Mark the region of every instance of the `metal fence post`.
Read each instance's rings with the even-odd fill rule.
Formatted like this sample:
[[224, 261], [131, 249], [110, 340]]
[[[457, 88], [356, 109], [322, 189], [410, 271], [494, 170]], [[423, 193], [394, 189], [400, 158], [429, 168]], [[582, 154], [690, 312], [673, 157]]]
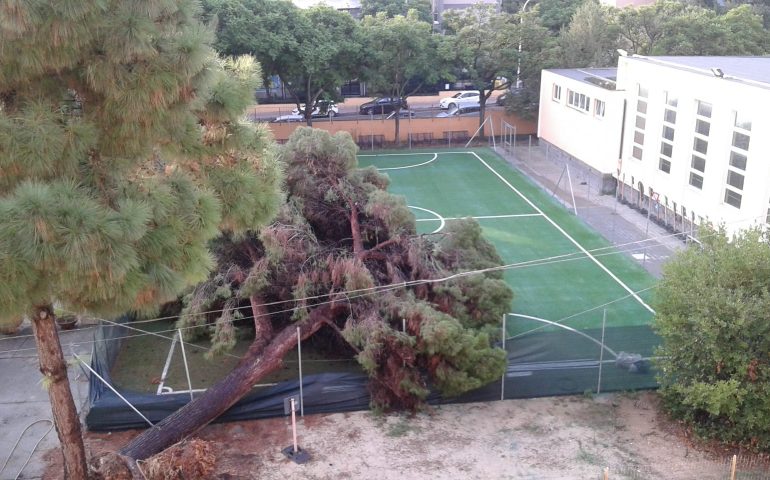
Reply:
[[605, 336], [606, 314], [606, 308], [603, 312], [602, 326], [601, 343], [599, 365], [598, 373], [597, 390], [597, 394], [601, 394], [601, 382], [603, 362], [603, 355], [605, 347], [604, 344]]
[[303, 384], [302, 366], [301, 343], [301, 335], [300, 328], [298, 325], [297, 330], [297, 338], [298, 342], [297, 346], [298, 350], [299, 384], [300, 396], [300, 415], [304, 418], [304, 407]]

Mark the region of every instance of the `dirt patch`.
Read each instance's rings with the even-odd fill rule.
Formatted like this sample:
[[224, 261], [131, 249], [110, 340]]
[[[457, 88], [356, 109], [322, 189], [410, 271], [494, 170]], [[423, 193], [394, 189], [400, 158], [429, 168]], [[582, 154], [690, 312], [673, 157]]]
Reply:
[[[290, 422], [284, 418], [210, 425], [198, 437], [211, 443], [211, 454], [217, 459], [213, 479], [272, 479], [297, 478], [320, 480], [375, 478], [383, 480], [424, 479], [554, 479], [597, 478], [605, 466], [613, 472], [626, 472], [610, 478], [720, 479], [724, 477], [724, 460], [694, 450], [689, 442], [676, 434], [658, 413], [657, 398], [653, 392], [624, 395], [605, 395], [595, 398], [571, 396], [444, 406], [435, 408], [430, 414], [377, 416], [369, 412], [362, 412], [307, 416], [299, 422], [299, 444], [313, 456], [309, 464], [297, 465], [282, 456], [281, 449], [291, 444]], [[112, 434], [87, 434], [87, 442], [90, 454], [117, 449], [138, 433], [131, 431]], [[59, 479], [60, 456], [51, 454], [52, 463], [44, 479]]]

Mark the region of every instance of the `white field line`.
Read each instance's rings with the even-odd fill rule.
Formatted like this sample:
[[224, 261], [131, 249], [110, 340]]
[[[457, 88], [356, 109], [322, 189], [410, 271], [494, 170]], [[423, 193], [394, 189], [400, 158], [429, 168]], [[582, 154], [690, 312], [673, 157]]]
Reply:
[[396, 170], [413, 168], [426, 165], [431, 163], [437, 160], [439, 154], [435, 153], [431, 159], [427, 161], [420, 163], [416, 164], [397, 167], [393, 167], [377, 168], [378, 171], [383, 171]]
[[[500, 215], [484, 216], [462, 217], [446, 217], [422, 219], [416, 219], [417, 222], [438, 221], [442, 218], [447, 221], [456, 220], [460, 220], [466, 218], [472, 218], [477, 220], [482, 219], [498, 219], [507, 218], [530, 217], [538, 217], [543, 215], [540, 213], [534, 213], [530, 214], [520, 214]], [[418, 208], [416, 207], [410, 207], [413, 208]]]
[[[439, 152], [413, 152], [415, 153], [399, 153], [377, 154], [358, 154], [357, 157], [375, 157], [398, 156], [403, 156], [426, 155], [438, 155]], [[468, 151], [456, 151], [454, 152], [440, 152], [442, 154], [468, 154]]]
[[434, 215], [437, 219], [431, 219], [429, 220], [440, 221], [439, 227], [431, 233], [437, 233], [441, 231], [444, 227], [446, 223], [446, 219], [436, 212], [431, 210], [420, 207], [408, 205], [406, 207], [410, 208], [423, 211], [430, 214]]
[[554, 221], [495, 170], [475, 152], [467, 152], [473, 155], [496, 176], [528, 204], [539, 213], [555, 228], [560, 232], [571, 242], [598, 266], [603, 270], [635, 299], [650, 312], [654, 314], [656, 312], [638, 296], [634, 291], [598, 260]]

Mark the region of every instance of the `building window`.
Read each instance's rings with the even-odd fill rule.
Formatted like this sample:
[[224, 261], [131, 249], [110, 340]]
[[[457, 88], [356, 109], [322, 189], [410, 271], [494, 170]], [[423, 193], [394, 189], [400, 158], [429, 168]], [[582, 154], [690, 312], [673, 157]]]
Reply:
[[568, 105], [572, 107], [585, 112], [589, 112], [590, 108], [590, 103], [591, 99], [587, 95], [568, 90]]
[[745, 130], [749, 132], [751, 131], [752, 124], [751, 120], [745, 117], [745, 115], [741, 115], [739, 112], [735, 112], [735, 119], [734, 126], [740, 129]]
[[708, 154], [707, 153], [708, 147], [708, 141], [697, 137], [695, 138], [694, 139], [693, 146], [693, 150], [704, 155]]
[[738, 112], [735, 112], [734, 128], [727, 174], [725, 182], [724, 201], [725, 203], [734, 207], [740, 209], [744, 187], [748, 156], [748, 151], [750, 144], [751, 120]]
[[732, 146], [742, 150], [748, 151], [750, 142], [750, 136], [739, 132], [733, 132]]
[[689, 184], [699, 189], [702, 189], [703, 183], [703, 177], [691, 171], [690, 175]]
[[594, 115], [598, 117], [604, 117], [605, 115], [605, 102], [597, 99], [595, 99], [594, 102]]
[[676, 111], [668, 109], [666, 109], [664, 115], [664, 121], [669, 122], [667, 123], [675, 124], [676, 122]]
[[642, 159], [642, 148], [638, 146], [634, 145], [633, 150], [632, 156], [637, 159], [640, 160]]
[[646, 125], [646, 121], [645, 117], [638, 115], [637, 114], [635, 125], [635, 127], [639, 129], [644, 130]]
[[648, 92], [647, 88], [641, 86], [643, 85], [639, 84], [637, 85], [638, 89], [638, 96], [644, 98], [648, 98]]
[[733, 151], [732, 151], [730, 155], [730, 166], [734, 167], [741, 170], [745, 170], [747, 163], [747, 159], [746, 155]]
[[661, 149], [660, 154], [667, 156], [665, 157], [671, 158], [672, 156], [672, 152], [673, 148], [672, 144], [665, 142], [661, 142]]
[[699, 189], [703, 188], [706, 161], [706, 157], [708, 152], [710, 129], [710, 119], [712, 112], [712, 108], [711, 104], [700, 101], [696, 101], [696, 118], [695, 131], [693, 137], [693, 153], [691, 159], [691, 169], [690, 173], [689, 184]]
[[561, 86], [556, 84], [553, 85], [552, 99], [558, 101], [561, 99]]
[[644, 114], [648, 113], [647, 112], [647, 102], [643, 100], [639, 99], [637, 103], [637, 112]]
[[736, 208], [740, 209], [742, 199], [742, 195], [738, 193], [728, 189], [725, 192], [724, 202]]
[[666, 104], [672, 107], [676, 108], [678, 104], [678, 98], [675, 96], [670, 93], [672, 92], [665, 92], [666, 102]]
[[695, 170], [696, 170], [702, 173], [705, 172], [705, 159], [695, 155], [693, 155], [692, 158], [691, 163], [691, 167]]
[[706, 118], [711, 118], [712, 112], [712, 105], [709, 103], [701, 101], [697, 101], [697, 115]]
[[666, 173], [670, 173], [671, 167], [671, 163], [668, 159], [660, 158], [659, 163], [659, 170], [660, 170]]
[[639, 131], [635, 131], [634, 138], [634, 143], [638, 144], [642, 146], [643, 146], [644, 142], [644, 133], [643, 133]]
[[731, 170], [727, 174], [727, 184], [733, 187], [738, 190], [743, 190], [744, 182], [744, 175]]
[[695, 131], [699, 134], [708, 137], [710, 133], [710, 124], [708, 121], [700, 120], [700, 119], [696, 121], [696, 126]]
[[663, 125], [663, 128], [662, 133], [662, 137], [667, 140], [673, 142], [674, 138], [674, 129], [668, 126]]

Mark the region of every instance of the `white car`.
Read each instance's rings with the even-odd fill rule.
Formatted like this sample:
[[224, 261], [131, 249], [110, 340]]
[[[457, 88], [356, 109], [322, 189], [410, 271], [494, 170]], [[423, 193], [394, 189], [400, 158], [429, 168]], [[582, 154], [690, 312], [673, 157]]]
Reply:
[[439, 102], [440, 108], [452, 110], [456, 108], [462, 108], [480, 106], [479, 91], [459, 91], [455, 95], [443, 99]]
[[271, 123], [282, 123], [301, 122], [306, 120], [302, 115], [296, 114], [291, 114], [287, 115], [283, 115], [275, 118]]
[[[311, 115], [313, 117], [332, 117], [336, 116], [339, 112], [338, 106], [333, 101], [321, 100], [317, 101], [314, 109]], [[292, 112], [293, 115], [301, 115], [300, 109], [296, 108]], [[300, 105], [303, 111], [305, 108], [305, 104]]]

